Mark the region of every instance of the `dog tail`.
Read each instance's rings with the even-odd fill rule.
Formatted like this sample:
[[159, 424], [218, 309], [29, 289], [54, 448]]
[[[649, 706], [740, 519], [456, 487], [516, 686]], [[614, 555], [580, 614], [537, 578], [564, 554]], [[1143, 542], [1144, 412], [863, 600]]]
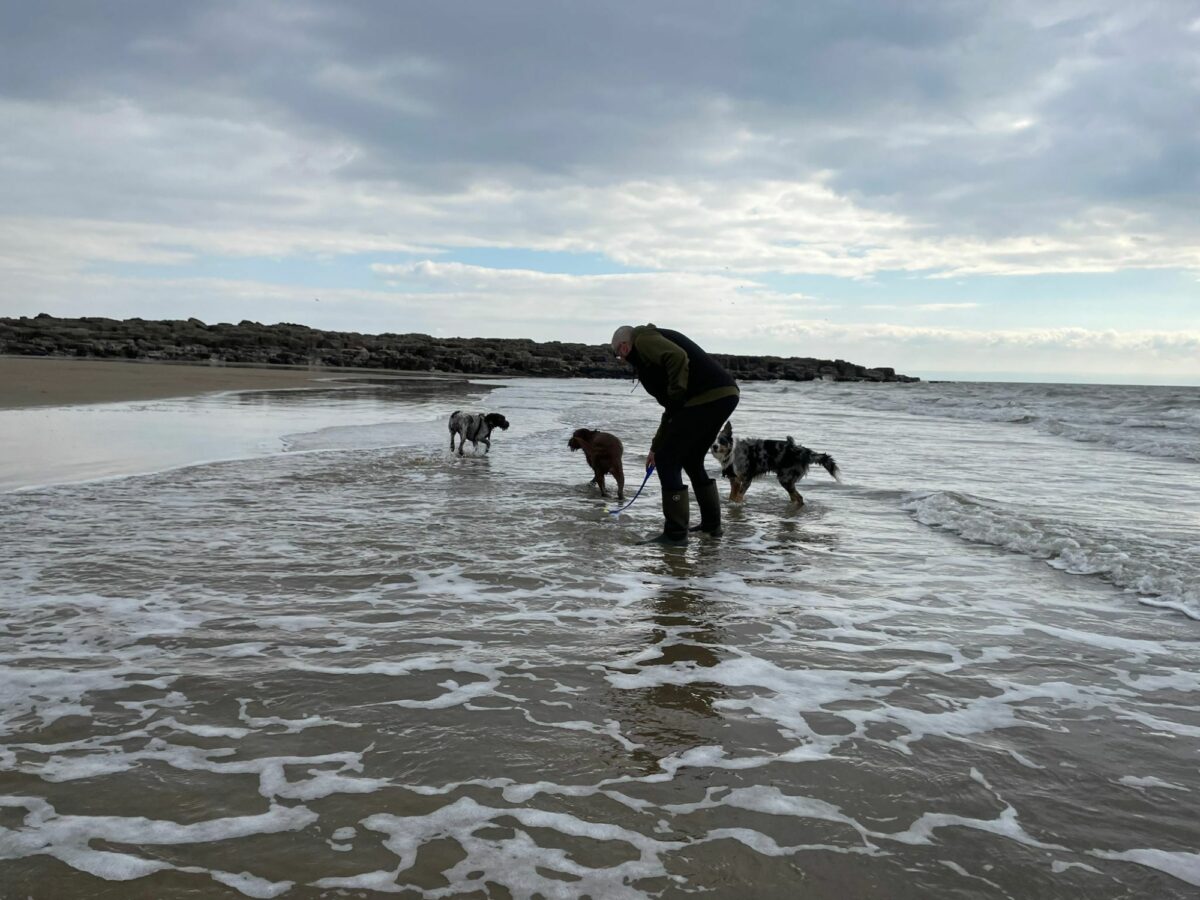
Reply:
[[793, 437], [789, 435], [786, 439], [788, 445], [803, 451], [806, 459], [805, 466], [814, 461], [823, 467], [835, 481], [841, 482], [840, 470], [835, 461], [828, 453], [817, 453], [796, 443]]
[[815, 461], [821, 465], [836, 481], [841, 482], [840, 475], [840, 471], [834, 459], [828, 453], [821, 453], [814, 457]]

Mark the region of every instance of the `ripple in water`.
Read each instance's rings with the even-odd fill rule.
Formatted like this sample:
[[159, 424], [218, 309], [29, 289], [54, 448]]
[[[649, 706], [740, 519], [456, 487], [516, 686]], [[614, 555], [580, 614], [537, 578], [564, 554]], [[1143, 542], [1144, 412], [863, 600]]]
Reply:
[[[989, 896], [1192, 897], [1200, 881], [1193, 817], [1200, 655], [1191, 609], [1195, 560], [1185, 554], [1195, 527], [1182, 473], [1194, 464], [1129, 455], [1120, 492], [1098, 493], [1113, 454], [1006, 422], [967, 422], [831, 401], [826, 386], [748, 387], [736, 424], [741, 434], [792, 435], [839, 458], [846, 484], [810, 479], [803, 510], [789, 509], [777, 484], [754, 485], [746, 505], [726, 508], [726, 538], [668, 551], [633, 543], [656, 524], [656, 491], [614, 520], [565, 440], [581, 424], [617, 431], [635, 455], [655, 426], [655, 409], [622, 384], [507, 381], [483, 401], [514, 422], [486, 458], [450, 457], [434, 408], [399, 403], [378, 421], [289, 431], [291, 452], [130, 478], [0, 495], [8, 564], [0, 578], [1, 857], [7, 890], [21, 896], [367, 896], [375, 892], [530, 897], [756, 896], [869, 897]], [[1175, 610], [1144, 605], [1170, 594]]]

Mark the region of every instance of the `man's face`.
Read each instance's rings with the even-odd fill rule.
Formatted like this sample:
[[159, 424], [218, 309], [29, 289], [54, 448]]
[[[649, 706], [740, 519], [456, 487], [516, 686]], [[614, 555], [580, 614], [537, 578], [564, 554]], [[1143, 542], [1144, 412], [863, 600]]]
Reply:
[[626, 341], [620, 341], [615, 346], [615, 353], [623, 360], [627, 360], [632, 348], [630, 342]]

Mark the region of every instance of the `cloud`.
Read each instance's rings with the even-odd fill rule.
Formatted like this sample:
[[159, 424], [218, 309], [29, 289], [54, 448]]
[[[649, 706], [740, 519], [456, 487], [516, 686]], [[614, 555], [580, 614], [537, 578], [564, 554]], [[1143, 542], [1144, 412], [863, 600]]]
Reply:
[[833, 323], [810, 320], [794, 320], [757, 328], [756, 339], [770, 341], [774, 347], [799, 346], [833, 348], [853, 359], [891, 366], [906, 373], [953, 371], [980, 373], [1070, 373], [1100, 378], [1107, 376], [1133, 376], [1200, 381], [1200, 330], [1173, 331], [1066, 328], [1027, 328], [994, 330], [922, 327], [882, 323]]
[[[1112, 270], [1119, 267], [1196, 265], [1197, 225], [1188, 199], [1200, 187], [1198, 58], [1183, 5], [1098, 2], [1048, 4], [876, 6], [686, 3], [587, 6], [534, 3], [485, 4], [464, 19], [453, 8], [304, 3], [125, 4], [102, 14], [73, 4], [69, 16], [53, 2], [13, 9], [0, 20], [0, 103], [7, 137], [0, 137], [0, 169], [11, 215], [105, 218], [218, 228], [233, 221], [258, 227], [300, 217], [336, 229], [365, 216], [369, 232], [424, 225], [490, 185], [510, 195], [531, 239], [547, 245], [560, 223], [568, 238], [646, 265], [681, 267], [724, 255], [724, 265], [842, 274], [896, 267], [970, 273]], [[518, 228], [496, 237], [481, 219], [461, 239], [504, 244]], [[631, 240], [612, 233], [629, 217]]]
[[889, 304], [871, 304], [863, 306], [864, 310], [882, 311], [905, 310], [923, 312], [938, 312], [979, 308], [982, 304], [971, 302], [963, 303], [921, 303], [909, 305]]
[[[573, 316], [628, 315], [655, 303], [714, 329], [807, 319], [833, 302], [769, 291], [773, 275], [865, 280], [890, 272], [963, 280], [961, 302], [904, 307], [933, 314], [971, 309], [972, 279], [1200, 268], [1200, 225], [1192, 199], [1200, 193], [1200, 64], [1193, 11], [1186, 4], [1077, 0], [841, 4], [668, 0], [653, 4], [563, 4], [521, 0], [473, 5], [470, 17], [454, 4], [317, 3], [310, 0], [165, 3], [137, 0], [112, 6], [49, 1], [0, 8], [0, 189], [6, 201], [0, 227], [0, 311], [26, 312], [31, 304], [85, 313], [155, 306], [153, 278], [114, 277], [121, 268], [158, 266], [158, 289], [178, 303], [225, 303], [231, 284], [186, 276], [205, 259], [413, 258], [413, 269], [377, 270], [397, 286], [346, 298], [347, 328], [409, 310], [424, 328], [500, 328], [534, 327], [533, 298], [569, 298]], [[582, 282], [435, 267], [456, 249], [482, 247], [600, 255], [633, 275]], [[1156, 332], [1155, 307], [1122, 305], [1123, 327]], [[1030, 324], [1007, 306], [988, 304], [998, 326], [1015, 334]], [[261, 286], [286, 319], [317, 314], [283, 306], [291, 289]], [[744, 294], [764, 312], [729, 316]]]
[[992, 241], [928, 237], [920, 224], [862, 208], [819, 182], [626, 182], [599, 189], [557, 181], [524, 189], [506, 182], [482, 182], [453, 193], [415, 193], [397, 185], [377, 186], [370, 196], [344, 191], [336, 182], [310, 173], [299, 184], [273, 188], [255, 204], [253, 184], [241, 191], [238, 199], [199, 212], [189, 224], [68, 219], [48, 216], [8, 218], [8, 231], [62, 252], [55, 264], [70, 265], [74, 255], [62, 242], [72, 235], [92, 247], [100, 233], [117, 260], [161, 257], [163, 246], [173, 247], [177, 257], [217, 253], [234, 256], [388, 252], [435, 253], [439, 248], [492, 246], [603, 254], [624, 267], [709, 272], [817, 274], [859, 279], [887, 271], [908, 271], [943, 277], [1111, 272], [1131, 268], [1200, 268], [1200, 234], [1194, 244], [1136, 233], [1137, 220], [1109, 211], [1094, 211], [1085, 222], [1073, 223], [1070, 236], [1037, 236]]
[[548, 338], [562, 334], [581, 341], [621, 324], [660, 318], [700, 334], [718, 335], [743, 328], [747, 321], [766, 323], [802, 313], [812, 315], [833, 308], [803, 294], [778, 292], [754, 281], [715, 274], [670, 272], [594, 275], [569, 275], [519, 269], [501, 269], [426, 260], [409, 264], [377, 264], [372, 267], [399, 296], [447, 310], [459, 321], [489, 323], [493, 335], [518, 336], [532, 329]]
[[857, 340], [919, 344], [945, 343], [980, 348], [1005, 348], [1100, 351], [1122, 353], [1147, 353], [1183, 357], [1200, 356], [1200, 331], [1120, 331], [1113, 329], [1055, 328], [1008, 329], [995, 331], [968, 329], [919, 327], [878, 323], [868, 324], [832, 324], [825, 322], [797, 320], [758, 328], [762, 333], [821, 339], [851, 337]]
[[309, 288], [243, 280], [202, 278], [146, 279], [94, 274], [66, 277], [44, 285], [38, 311], [70, 315], [81, 291], [112, 316], [172, 319], [193, 314], [206, 321], [296, 321], [322, 328], [372, 333], [417, 331], [445, 336], [525, 337], [602, 343], [617, 324], [653, 321], [681, 329], [711, 351], [850, 359], [863, 364], [891, 366], [910, 375], [934, 371], [1073, 373], [1098, 377], [1123, 374], [1200, 380], [1200, 331], [1132, 330], [1068, 328], [1012, 328], [996, 330], [905, 325], [885, 322], [833, 321], [825, 316], [846, 313], [809, 296], [774, 291], [763, 284], [726, 275], [664, 272], [605, 275], [565, 275], [526, 270], [507, 270], [425, 260], [404, 265], [378, 264], [373, 268], [381, 280], [379, 289], [322, 289], [318, 299]]

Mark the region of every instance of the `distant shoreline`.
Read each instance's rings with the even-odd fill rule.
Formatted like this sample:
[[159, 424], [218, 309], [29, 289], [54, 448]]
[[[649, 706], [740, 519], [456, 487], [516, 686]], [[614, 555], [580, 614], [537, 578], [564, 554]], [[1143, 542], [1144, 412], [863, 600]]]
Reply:
[[58, 357], [0, 356], [0, 410], [164, 399], [227, 391], [295, 389], [312, 388], [333, 382], [349, 382], [373, 379], [405, 380], [410, 378], [460, 380], [463, 376], [432, 373], [381, 372], [327, 368], [303, 368], [280, 365], [220, 364], [126, 360], [75, 359]]
[[[629, 368], [604, 345], [510, 338], [441, 338], [419, 333], [366, 334], [320, 330], [289, 322], [269, 325], [248, 321], [210, 325], [198, 319], [175, 320], [113, 319], [99, 317], [57, 318], [43, 313], [32, 317], [0, 318], [0, 355], [236, 364], [262, 364], [394, 372], [422, 372], [476, 376], [531, 377], [629, 378]], [[896, 373], [891, 367], [868, 367], [839, 359], [722, 354], [709, 347], [711, 354], [739, 381], [814, 381], [917, 382], [921, 379]]]

